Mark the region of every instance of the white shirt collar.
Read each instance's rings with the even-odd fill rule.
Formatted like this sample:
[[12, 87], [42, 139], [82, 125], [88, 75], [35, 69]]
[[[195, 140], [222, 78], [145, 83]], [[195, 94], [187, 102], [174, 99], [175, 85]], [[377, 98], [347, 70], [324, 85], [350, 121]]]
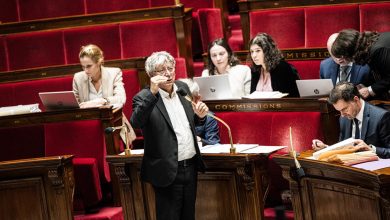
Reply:
[[173, 84], [173, 91], [171, 95], [167, 92], [161, 89], [159, 89], [159, 92], [162, 98], [166, 98], [167, 99], [172, 98], [176, 96], [176, 92], [178, 88], [177, 88], [176, 84]]
[[363, 119], [363, 114], [365, 105], [365, 101], [361, 99], [360, 98], [361, 107], [360, 111], [358, 113], [355, 118], [357, 118], [361, 123]]

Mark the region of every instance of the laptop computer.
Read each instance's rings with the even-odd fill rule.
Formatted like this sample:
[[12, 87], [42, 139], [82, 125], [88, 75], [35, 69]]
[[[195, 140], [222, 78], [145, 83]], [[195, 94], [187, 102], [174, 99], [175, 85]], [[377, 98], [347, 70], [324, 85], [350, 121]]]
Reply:
[[222, 75], [215, 75], [204, 77], [194, 77], [193, 79], [199, 86], [199, 91], [202, 100], [218, 100], [235, 99], [239, 99], [242, 97], [233, 97], [232, 92], [230, 87], [229, 76], [226, 74]]
[[329, 95], [331, 90], [335, 87], [334, 86], [331, 79], [311, 79], [309, 80], [296, 80], [297, 86], [299, 91], [300, 97], [305, 98], [312, 98], [325, 97]]
[[55, 92], [41, 92], [40, 91], [39, 96], [46, 110], [52, 110], [71, 109], [75, 109], [79, 108], [79, 105], [76, 99], [75, 95], [73, 91], [57, 91]]

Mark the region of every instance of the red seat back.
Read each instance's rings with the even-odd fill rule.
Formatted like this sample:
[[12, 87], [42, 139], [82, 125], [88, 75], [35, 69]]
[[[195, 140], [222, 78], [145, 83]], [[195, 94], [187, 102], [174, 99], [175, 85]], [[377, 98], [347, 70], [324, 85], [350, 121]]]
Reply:
[[75, 63], [79, 63], [79, 59], [78, 55], [81, 47], [88, 44], [94, 44], [99, 46], [104, 52], [104, 56], [105, 60], [120, 59], [121, 57], [121, 50], [119, 32], [119, 24], [111, 24], [109, 25], [104, 25], [88, 27], [73, 28], [64, 30], [64, 40], [66, 52], [66, 58], [68, 64]]
[[379, 3], [378, 1], [378, 3], [368, 4], [360, 4], [359, 8], [360, 12], [360, 30], [363, 31], [372, 31], [385, 32], [390, 31], [390, 2]]
[[176, 32], [173, 19], [162, 19], [160, 20], [143, 21], [120, 23], [120, 30], [122, 45], [122, 49], [123, 53], [122, 58], [141, 57], [145, 57], [150, 56], [152, 52], [161, 51], [166, 51], [170, 53], [174, 58], [179, 56], [177, 41], [176, 36]]
[[67, 0], [58, 0], [54, 1], [50, 0], [21, 0], [19, 2], [20, 20], [22, 21], [39, 19], [61, 17], [66, 16], [79, 15], [83, 15], [85, 11], [84, 0], [72, 0], [71, 3]]
[[19, 21], [18, 14], [17, 4], [17, 0], [3, 0], [2, 2], [1, 0], [0, 15], [0, 23], [16, 22]]
[[203, 52], [207, 52], [208, 47], [209, 43], [213, 41], [218, 38], [222, 38], [224, 37], [222, 24], [221, 17], [221, 10], [218, 8], [206, 8], [204, 9], [199, 9], [198, 12], [198, 21], [200, 32], [201, 39], [202, 43]]
[[0, 71], [7, 71], [8, 69], [8, 65], [6, 52], [5, 45], [5, 38], [4, 36], [0, 36]]
[[319, 79], [319, 69], [321, 60], [297, 60], [295, 61], [289, 61], [289, 63], [293, 65], [299, 73], [300, 79]]
[[296, 9], [287, 9], [265, 10], [261, 10], [249, 12], [250, 20], [250, 38], [253, 38], [258, 33], [263, 32], [267, 33], [273, 37], [277, 44], [279, 48], [287, 48], [304, 47], [305, 43], [304, 39], [305, 33], [305, 27], [304, 23], [305, 21], [303, 8], [298, 8]]
[[29, 68], [49, 66], [56, 65], [65, 65], [65, 59], [63, 43], [63, 36], [61, 31], [42, 31], [40, 32], [30, 32], [18, 34], [7, 35], [6, 38], [7, 52], [8, 50], [9, 69], [12, 70], [25, 69]]
[[305, 37], [306, 41], [305, 43], [306, 47], [326, 47], [327, 40], [331, 34], [338, 32], [343, 29], [347, 28], [351, 28], [359, 30], [359, 11], [357, 3], [352, 5], [343, 5], [321, 6], [311, 7], [305, 8]]
[[126, 10], [136, 9], [143, 8], [147, 8], [150, 6], [149, 5], [148, 1], [132, 0], [125, 0], [127, 1], [119, 0], [108, 0], [110, 1], [104, 0], [86, 0], [86, 13], [88, 14], [95, 13], [108, 12]]

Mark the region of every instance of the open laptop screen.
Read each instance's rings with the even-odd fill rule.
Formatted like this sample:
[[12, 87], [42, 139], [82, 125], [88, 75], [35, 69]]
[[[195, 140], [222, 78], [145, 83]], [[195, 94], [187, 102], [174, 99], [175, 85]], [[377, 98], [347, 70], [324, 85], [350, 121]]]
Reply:
[[193, 79], [199, 86], [201, 98], [203, 100], [218, 100], [235, 99], [239, 99], [242, 97], [233, 97], [228, 76], [227, 74], [222, 74], [224, 75], [216, 75], [204, 77], [194, 77]]
[[324, 97], [328, 96], [333, 88], [334, 87], [331, 79], [312, 79], [308, 80], [296, 80], [297, 86], [299, 91], [300, 97], [305, 98], [311, 98]]
[[40, 91], [39, 96], [46, 110], [51, 110], [70, 109], [75, 109], [79, 108], [79, 105], [76, 99], [73, 91], [57, 91], [55, 92], [41, 92]]

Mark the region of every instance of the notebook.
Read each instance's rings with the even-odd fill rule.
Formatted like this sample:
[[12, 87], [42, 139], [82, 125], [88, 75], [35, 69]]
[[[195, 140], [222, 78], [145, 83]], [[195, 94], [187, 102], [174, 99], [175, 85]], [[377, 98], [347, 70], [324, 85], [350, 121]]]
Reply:
[[308, 80], [296, 80], [296, 83], [299, 91], [300, 97], [307, 98], [311, 98], [324, 97], [328, 96], [333, 88], [334, 87], [331, 79], [312, 79]]
[[233, 97], [232, 92], [230, 87], [229, 76], [226, 74], [222, 75], [216, 75], [204, 77], [194, 77], [193, 79], [199, 86], [199, 91], [202, 100], [218, 100], [235, 99], [239, 99], [242, 97]]
[[76, 99], [73, 91], [58, 91], [56, 92], [41, 92], [40, 91], [39, 96], [46, 110], [51, 110], [70, 109], [74, 109], [79, 108], [79, 105]]

